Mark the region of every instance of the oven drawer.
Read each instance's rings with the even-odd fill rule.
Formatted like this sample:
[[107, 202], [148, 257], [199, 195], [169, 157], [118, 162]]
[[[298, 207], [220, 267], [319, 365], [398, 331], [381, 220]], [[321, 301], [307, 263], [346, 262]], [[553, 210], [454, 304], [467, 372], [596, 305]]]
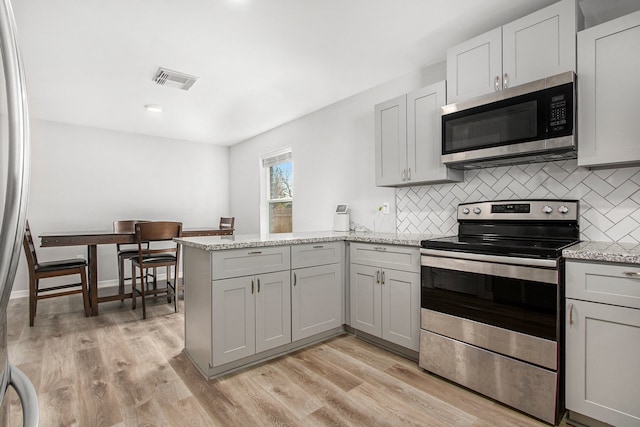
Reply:
[[419, 367], [450, 380], [511, 406], [551, 424], [555, 426], [558, 390], [558, 377], [557, 373], [507, 357], [421, 329], [420, 336], [420, 346]]
[[505, 355], [554, 370], [558, 370], [558, 363], [557, 342], [521, 333], [450, 315], [422, 308], [421, 313], [421, 328], [445, 336], [493, 351]]
[[569, 298], [616, 305], [633, 308], [640, 308], [640, 265], [632, 264], [621, 264], [586, 262], [567, 260], [566, 265], [566, 297]]

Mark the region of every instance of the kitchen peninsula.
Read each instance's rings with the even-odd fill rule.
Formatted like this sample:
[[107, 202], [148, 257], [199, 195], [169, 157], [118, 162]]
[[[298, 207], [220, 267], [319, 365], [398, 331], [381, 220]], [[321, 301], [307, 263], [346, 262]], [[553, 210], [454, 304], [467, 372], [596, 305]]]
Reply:
[[181, 238], [175, 240], [184, 247], [183, 277], [185, 288], [185, 353], [205, 377], [213, 378], [344, 333], [346, 324], [366, 338], [377, 340], [391, 348], [415, 358], [419, 345], [420, 279], [420, 240], [439, 236], [386, 233], [328, 232], [317, 232], [262, 235], [245, 235]]

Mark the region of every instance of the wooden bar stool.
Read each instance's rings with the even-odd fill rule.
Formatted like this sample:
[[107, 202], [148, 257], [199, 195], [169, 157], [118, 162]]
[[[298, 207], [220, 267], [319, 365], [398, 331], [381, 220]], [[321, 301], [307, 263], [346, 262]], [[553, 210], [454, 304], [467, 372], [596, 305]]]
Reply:
[[[140, 222], [135, 225], [136, 240], [138, 247], [138, 255], [132, 258], [132, 309], [136, 308], [137, 295], [142, 297], [142, 309], [143, 319], [146, 319], [146, 295], [166, 294], [169, 303], [173, 296], [175, 313], [178, 311], [177, 301], [178, 267], [180, 255], [180, 245], [173, 244], [169, 247], [156, 248], [152, 246], [152, 242], [170, 242], [174, 238], [182, 236], [182, 223], [165, 221]], [[156, 269], [160, 267], [167, 267], [166, 287], [159, 289], [155, 287], [151, 290], [147, 289], [145, 270], [152, 268]], [[136, 269], [140, 270], [141, 287], [137, 288], [137, 274]], [[170, 273], [172, 266], [174, 271], [173, 284]]]

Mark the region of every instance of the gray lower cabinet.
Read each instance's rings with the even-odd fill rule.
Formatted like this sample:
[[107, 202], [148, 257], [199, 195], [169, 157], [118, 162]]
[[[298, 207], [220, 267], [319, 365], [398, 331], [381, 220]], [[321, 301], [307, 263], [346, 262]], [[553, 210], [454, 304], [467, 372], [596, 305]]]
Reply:
[[298, 269], [292, 271], [293, 281], [291, 293], [292, 302], [291, 306], [292, 326], [292, 340], [296, 341], [344, 325], [344, 320], [343, 298], [344, 290], [343, 269], [342, 264], [325, 265]]
[[340, 241], [286, 246], [208, 251], [185, 246], [184, 251], [183, 277], [185, 284], [185, 352], [206, 377], [213, 378], [231, 371], [336, 335], [343, 331], [345, 289], [344, 266], [344, 243]]
[[274, 348], [291, 342], [290, 279], [288, 270], [251, 276], [212, 281], [211, 319], [212, 325], [212, 366], [218, 366]]
[[383, 245], [359, 244], [353, 243], [351, 247], [350, 286], [350, 304], [351, 326], [355, 329], [415, 351], [419, 351], [420, 309], [420, 280], [419, 249], [415, 248]]
[[297, 341], [336, 328], [341, 327], [344, 323], [344, 242], [339, 242], [294, 245], [291, 249], [292, 266], [291, 277], [292, 284], [291, 291], [291, 308], [292, 340]]
[[640, 408], [638, 397], [640, 393], [640, 365], [637, 358], [640, 348], [640, 268], [636, 265], [582, 262], [568, 260], [566, 268], [566, 405], [572, 419], [588, 424], [595, 420], [620, 427], [640, 425]]

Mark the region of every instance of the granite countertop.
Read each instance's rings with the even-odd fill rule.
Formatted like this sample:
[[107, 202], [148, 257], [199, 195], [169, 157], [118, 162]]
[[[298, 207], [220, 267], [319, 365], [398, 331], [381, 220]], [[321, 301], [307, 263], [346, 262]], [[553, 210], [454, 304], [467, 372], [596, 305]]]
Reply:
[[174, 240], [182, 245], [209, 251], [260, 247], [289, 245], [325, 242], [342, 241], [410, 246], [420, 247], [420, 240], [441, 237], [440, 235], [422, 234], [380, 233], [346, 232], [319, 231], [313, 232], [282, 233], [276, 234], [254, 235], [207, 236], [199, 237], [179, 238]]
[[609, 242], [589, 241], [583, 241], [579, 243], [563, 250], [562, 255], [567, 259], [586, 260], [591, 261], [610, 262], [636, 264], [640, 264], [640, 244], [634, 243]]

